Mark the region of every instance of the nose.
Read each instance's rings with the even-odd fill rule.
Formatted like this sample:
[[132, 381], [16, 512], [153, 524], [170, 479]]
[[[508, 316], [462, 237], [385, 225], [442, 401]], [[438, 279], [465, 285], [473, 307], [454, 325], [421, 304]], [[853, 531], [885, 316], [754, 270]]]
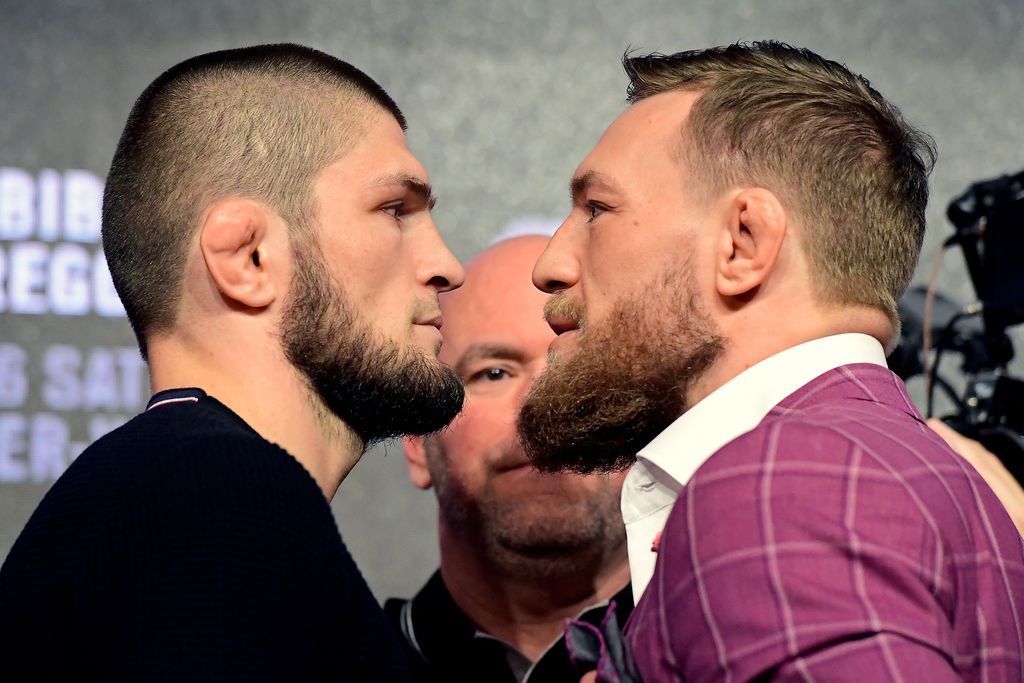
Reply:
[[418, 273], [419, 280], [439, 292], [447, 292], [458, 288], [463, 284], [465, 277], [464, 269], [443, 241], [435, 225], [431, 222], [427, 229], [427, 238], [422, 248], [422, 257], [419, 262]]
[[557, 230], [540, 256], [533, 271], [532, 278], [534, 286], [547, 293], [551, 293], [570, 288], [579, 281], [579, 260], [572, 246], [570, 233], [571, 229], [568, 218]]

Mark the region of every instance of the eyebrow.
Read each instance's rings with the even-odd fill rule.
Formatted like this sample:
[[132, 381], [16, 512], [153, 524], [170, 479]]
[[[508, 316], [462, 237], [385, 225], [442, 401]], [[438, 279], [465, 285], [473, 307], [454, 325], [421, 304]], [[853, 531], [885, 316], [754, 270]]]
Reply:
[[521, 362], [526, 358], [521, 350], [502, 344], [481, 343], [471, 345], [460, 357], [455, 365], [456, 373], [463, 378], [469, 371], [470, 366], [479, 361], [487, 359], [507, 360]]
[[399, 172], [376, 177], [369, 182], [370, 187], [400, 186], [415, 197], [429, 209], [433, 209], [437, 202], [437, 198], [430, 184], [408, 173]]
[[586, 173], [574, 177], [571, 181], [569, 187], [570, 197], [574, 203], [578, 203], [585, 194], [593, 188], [603, 189], [611, 192], [620, 193], [621, 191], [617, 183], [608, 176], [596, 171], [587, 171]]

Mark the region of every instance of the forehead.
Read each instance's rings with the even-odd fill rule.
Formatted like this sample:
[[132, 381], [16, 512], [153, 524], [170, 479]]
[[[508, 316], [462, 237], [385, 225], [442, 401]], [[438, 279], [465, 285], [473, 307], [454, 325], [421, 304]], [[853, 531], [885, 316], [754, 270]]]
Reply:
[[548, 296], [534, 287], [531, 278], [533, 268], [548, 240], [544, 237], [532, 236], [513, 239], [494, 246], [471, 263], [467, 269], [465, 283], [460, 289], [442, 294], [440, 300], [444, 318], [442, 355], [448, 360], [471, 344], [485, 343], [528, 344], [537, 341], [543, 354], [554, 334], [543, 318], [543, 308]]
[[396, 120], [387, 112], [374, 112], [356, 134], [359, 138], [344, 155], [321, 170], [316, 179], [317, 190], [342, 185], [356, 192], [365, 191], [369, 192], [404, 176], [428, 183], [428, 176], [426, 170], [409, 149], [404, 132]]
[[693, 104], [699, 97], [701, 93], [690, 91], [670, 91], [646, 98], [632, 105], [625, 111], [608, 127], [591, 153], [585, 158], [576, 171], [576, 176], [580, 177], [591, 172], [607, 172], [611, 166], [634, 167], [640, 169], [650, 169], [652, 164], [676, 164], [677, 151], [682, 143], [682, 130]]

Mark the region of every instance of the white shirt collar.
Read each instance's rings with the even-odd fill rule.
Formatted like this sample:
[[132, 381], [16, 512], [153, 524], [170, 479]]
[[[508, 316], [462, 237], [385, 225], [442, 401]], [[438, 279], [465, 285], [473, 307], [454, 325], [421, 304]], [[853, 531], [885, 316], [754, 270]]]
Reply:
[[846, 333], [809, 341], [782, 351], [750, 367], [714, 391], [682, 415], [638, 453], [638, 458], [667, 474], [677, 483], [677, 488], [687, 483], [697, 469], [721, 447], [755, 427], [775, 405], [817, 377], [839, 366], [857, 363], [870, 363], [886, 366], [884, 350], [877, 340], [865, 334]]
[[723, 446], [757, 426], [772, 408], [798, 389], [826, 372], [844, 365], [866, 363], [886, 366], [884, 349], [876, 339], [864, 334], [846, 333], [809, 341], [782, 351], [750, 367], [714, 391], [678, 418], [638, 453], [637, 462], [628, 474], [623, 487], [621, 505], [626, 532], [634, 599], [638, 601], [653, 573], [656, 555], [650, 548], [654, 538], [664, 526], [679, 490], [708, 459]]

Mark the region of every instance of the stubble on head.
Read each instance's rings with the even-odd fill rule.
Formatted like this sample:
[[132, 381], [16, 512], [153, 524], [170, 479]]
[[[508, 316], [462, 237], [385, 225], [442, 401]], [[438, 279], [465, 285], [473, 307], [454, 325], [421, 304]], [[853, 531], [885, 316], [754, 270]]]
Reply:
[[581, 322], [576, 348], [565, 357], [556, 355], [531, 390], [519, 415], [518, 428], [523, 447], [534, 466], [543, 471], [569, 471], [582, 473], [622, 471], [632, 465], [638, 452], [686, 410], [686, 391], [701, 378], [723, 353], [725, 341], [706, 312], [689, 272], [687, 264], [667, 269], [648, 286], [620, 299], [600, 324], [589, 324], [583, 311], [574, 308], [568, 301], [554, 304], [558, 311]]

